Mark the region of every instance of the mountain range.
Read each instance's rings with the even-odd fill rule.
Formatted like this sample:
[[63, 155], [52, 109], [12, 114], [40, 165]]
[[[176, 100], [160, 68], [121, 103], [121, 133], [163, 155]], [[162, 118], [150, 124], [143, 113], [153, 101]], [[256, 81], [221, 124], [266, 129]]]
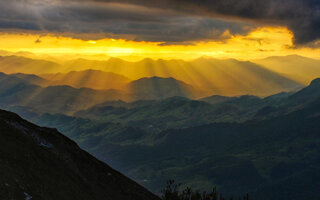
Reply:
[[[300, 89], [320, 74], [320, 70], [318, 68], [320, 61], [303, 57], [293, 55], [286, 57], [271, 57], [263, 60], [247, 61], [240, 61], [232, 59], [228, 59], [222, 60], [210, 58], [200, 58], [192, 61], [174, 60], [161, 60], [145, 59], [135, 62], [130, 62], [116, 58], [111, 58], [105, 61], [89, 60], [81, 59], [66, 61], [58, 61], [56, 62], [16, 56], [6, 56], [0, 57], [0, 71], [9, 74], [15, 73], [34, 74], [48, 80], [44, 86], [63, 85], [68, 85], [76, 88], [85, 87], [102, 90], [111, 89], [120, 89], [126, 84], [132, 81], [140, 79], [153, 77], [172, 78], [183, 82], [193, 87], [197, 90], [202, 91], [197, 93], [197, 98], [213, 95], [233, 96], [246, 95], [266, 96], [284, 91], [290, 91]], [[289, 70], [293, 73], [287, 74]], [[279, 65], [284, 66], [278, 68]]]
[[180, 97], [173, 97], [162, 100], [155, 100], [139, 101], [128, 103], [121, 101], [109, 101], [86, 110], [77, 112], [73, 117], [60, 114], [41, 114], [33, 112], [23, 107], [17, 107], [11, 108], [16, 112], [36, 123], [44, 126], [55, 127], [77, 142], [82, 147], [98, 158], [110, 164], [151, 190], [158, 193], [164, 181], [173, 178], [180, 182], [198, 189], [208, 189], [216, 184], [222, 192], [228, 195], [237, 195], [248, 192], [256, 199], [299, 199], [303, 198], [316, 199], [320, 196], [317, 189], [320, 185], [318, 174], [320, 150], [317, 138], [319, 130], [319, 111], [320, 88], [319, 79], [315, 79], [309, 86], [297, 92], [283, 93], [262, 98], [252, 96], [232, 97], [223, 97], [224, 101], [210, 103], [207, 98], [199, 101]]
[[89, 108], [89, 107], [109, 100], [123, 100], [128, 101], [154, 99], [161, 99], [176, 96], [194, 97], [198, 91], [191, 86], [172, 78], [163, 78], [157, 77], [145, 78], [130, 82], [124, 85], [121, 90], [112, 89], [104, 90], [96, 90], [89, 88], [76, 88], [66, 85], [44, 86], [47, 85], [47, 81], [36, 75], [16, 74], [9, 75], [2, 73], [0, 75], [0, 98], [0, 104], [2, 107], [11, 106], [23, 106], [30, 107], [39, 112], [59, 113], [70, 114], [77, 111]]
[[71, 113], [75, 111], [80, 108], [86, 108], [105, 101], [108, 99], [111, 100], [115, 99], [126, 98], [124, 92], [116, 90], [95, 90], [87, 88], [83, 88], [77, 89], [66, 85], [58, 86], [41, 87], [37, 85], [33, 84], [32, 85], [33, 81], [29, 82], [28, 79], [19, 78], [14, 75], [7, 75], [2, 73], [0, 76], [0, 84], [1, 82], [0, 91], [0, 103], [2, 107], [18, 105], [23, 106], [31, 107], [35, 110], [40, 112], [65, 113]]

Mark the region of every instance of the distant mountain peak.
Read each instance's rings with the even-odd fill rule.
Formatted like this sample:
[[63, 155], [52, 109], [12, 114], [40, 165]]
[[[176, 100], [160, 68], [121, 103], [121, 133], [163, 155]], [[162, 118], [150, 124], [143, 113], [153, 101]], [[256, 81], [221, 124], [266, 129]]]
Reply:
[[111, 57], [106, 61], [111, 62], [127, 62], [123, 60], [123, 59], [115, 57]]
[[154, 59], [147, 57], [149, 58], [144, 58], [144, 59], [140, 61], [144, 62], [151, 62], [156, 60], [152, 60]]
[[144, 77], [137, 80], [131, 82], [131, 84], [137, 84], [146, 82], [155, 83], [159, 83], [166, 84], [164, 83], [171, 84], [176, 84], [180, 86], [182, 85], [185, 86], [192, 88], [192, 86], [182, 81], [176, 79], [172, 77], [165, 77], [154, 76], [150, 77]]
[[137, 80], [137, 81], [142, 80], [171, 80], [180, 81], [176, 79], [171, 77], [165, 77], [153, 76], [151, 77], [144, 77]]
[[297, 58], [302, 59], [307, 59], [309, 58], [300, 55], [294, 54], [289, 54], [291, 55], [281, 56], [270, 56], [262, 59], [260, 60], [273, 59], [284, 59], [288, 58], [297, 59]]
[[138, 94], [139, 98], [144, 99], [161, 99], [176, 96], [189, 97], [193, 97], [195, 91], [193, 87], [193, 86], [190, 85], [182, 81], [175, 79], [171, 77], [162, 77], [154, 76], [152, 77], [146, 77], [130, 82], [126, 87], [127, 91], [133, 93]]

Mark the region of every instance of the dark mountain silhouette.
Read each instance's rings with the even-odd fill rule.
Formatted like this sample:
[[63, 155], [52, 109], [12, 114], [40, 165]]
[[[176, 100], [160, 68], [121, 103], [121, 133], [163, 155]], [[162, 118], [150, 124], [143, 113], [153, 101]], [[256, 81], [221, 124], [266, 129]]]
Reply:
[[148, 191], [131, 180], [79, 148], [75, 143], [54, 129], [45, 128], [39, 127], [24, 120], [15, 114], [0, 110], [0, 168], [2, 173], [0, 177], [0, 198], [3, 199], [61, 199], [86, 199], [121, 200], [125, 199], [132, 200], [157, 200], [159, 198]]
[[180, 128], [206, 124], [214, 122], [230, 121], [245, 121], [253, 117], [258, 110], [268, 105], [272, 105], [277, 99], [271, 99], [267, 101], [253, 96], [242, 96], [232, 98], [228, 101], [217, 104], [210, 104], [203, 101], [191, 100], [184, 97], [171, 97], [161, 100], [138, 101], [130, 103], [118, 102], [106, 102], [92, 107], [86, 110], [76, 112], [73, 116], [95, 120], [121, 123], [129, 126], [138, 127], [145, 130], [160, 131], [170, 128]]
[[290, 101], [292, 101], [298, 103], [302, 103], [310, 101], [312, 101], [320, 96], [320, 78], [318, 78], [311, 81], [310, 85], [306, 87], [289, 97]]
[[282, 93], [268, 97], [268, 98], [265, 99], [268, 100], [276, 98], [274, 104], [264, 105], [266, 106], [259, 111], [258, 111], [256, 116], [255, 118], [263, 119], [278, 116], [284, 115], [299, 109], [306, 107], [309, 103], [314, 101], [320, 97], [320, 79], [318, 78], [311, 81], [311, 82], [308, 86], [294, 93]]
[[[320, 194], [316, 188], [320, 186], [319, 175], [317, 171], [320, 167], [319, 163], [320, 151], [318, 138], [320, 129], [319, 120], [319, 114], [320, 110], [319, 99], [318, 99], [301, 110], [299, 110], [285, 116], [259, 122], [248, 122], [241, 124], [219, 123], [186, 129], [180, 130], [170, 130], [163, 133], [165, 137], [165, 141], [156, 148], [145, 149], [141, 150], [157, 156], [163, 156], [169, 153], [171, 159], [175, 159], [190, 156], [190, 164], [177, 171], [173, 171], [170, 173], [182, 173], [178, 177], [182, 178], [184, 174], [196, 170], [205, 177], [211, 177], [213, 182], [219, 182], [226, 187], [233, 185], [238, 189], [243, 186], [236, 186], [236, 181], [242, 182], [241, 178], [245, 183], [246, 190], [251, 190], [260, 199], [298, 199], [305, 198], [310, 199], [315, 199], [319, 198]], [[239, 158], [243, 162], [249, 162], [247, 167], [243, 164], [239, 163]], [[192, 160], [192, 158], [199, 160], [196, 165]], [[200, 155], [206, 155], [201, 160]], [[169, 157], [162, 157], [161, 159], [169, 159]], [[157, 158], [153, 162], [157, 163]], [[180, 162], [184, 162], [181, 158]]]
[[116, 107], [133, 108], [145, 106], [153, 104], [156, 100], [140, 100], [129, 102], [127, 102], [120, 100], [108, 101], [101, 103], [103, 104], [98, 104], [93, 107], [107, 107], [109, 106]]
[[243, 122], [252, 119], [268, 118], [268, 115], [260, 115], [269, 107], [277, 111], [275, 105], [280, 106], [288, 102], [287, 97], [291, 95], [288, 93], [282, 93], [263, 98], [247, 95], [237, 97], [216, 97], [220, 100], [222, 98], [222, 101], [218, 102], [214, 102], [210, 101], [211, 97], [208, 98], [208, 102], [205, 102], [207, 98], [198, 100], [193, 100], [183, 97], [171, 97], [159, 100], [137, 101], [128, 103], [121, 101], [115, 101], [102, 103], [85, 110], [78, 111], [72, 116], [94, 120], [98, 120], [108, 122], [115, 122], [139, 128], [150, 131], [161, 131], [172, 128], [182, 128], [201, 125], [216, 122]]

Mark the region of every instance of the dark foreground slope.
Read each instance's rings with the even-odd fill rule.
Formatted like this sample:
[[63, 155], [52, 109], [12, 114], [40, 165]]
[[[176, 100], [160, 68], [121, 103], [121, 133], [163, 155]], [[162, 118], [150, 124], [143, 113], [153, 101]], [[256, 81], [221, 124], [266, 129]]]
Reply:
[[93, 200], [98, 199], [109, 200], [155, 200], [159, 198], [102, 162], [82, 150], [72, 141], [53, 129], [39, 127], [24, 120], [15, 114], [0, 110], [0, 199], [44, 199], [48, 200], [52, 199], [56, 200], [71, 199], [88, 199]]

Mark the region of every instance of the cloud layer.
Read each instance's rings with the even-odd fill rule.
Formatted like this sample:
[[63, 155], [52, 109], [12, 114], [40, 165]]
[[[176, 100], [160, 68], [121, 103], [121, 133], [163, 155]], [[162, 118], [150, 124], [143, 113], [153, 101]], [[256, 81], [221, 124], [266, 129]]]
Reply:
[[168, 43], [187, 42], [198, 40], [214, 40], [226, 38], [232, 34], [245, 34], [253, 28], [266, 25], [277, 25], [286, 26], [294, 32], [296, 44], [304, 44], [320, 39], [320, 0], [314, 0], [201, 0], [131, 0], [72, 0], [68, 1], [56, 0], [14, 0], [8, 1], [0, 0], [0, 30], [16, 29], [31, 30], [46, 32], [77, 34], [89, 33], [98, 34], [104, 37], [109, 35], [141, 41], [156, 41]]

